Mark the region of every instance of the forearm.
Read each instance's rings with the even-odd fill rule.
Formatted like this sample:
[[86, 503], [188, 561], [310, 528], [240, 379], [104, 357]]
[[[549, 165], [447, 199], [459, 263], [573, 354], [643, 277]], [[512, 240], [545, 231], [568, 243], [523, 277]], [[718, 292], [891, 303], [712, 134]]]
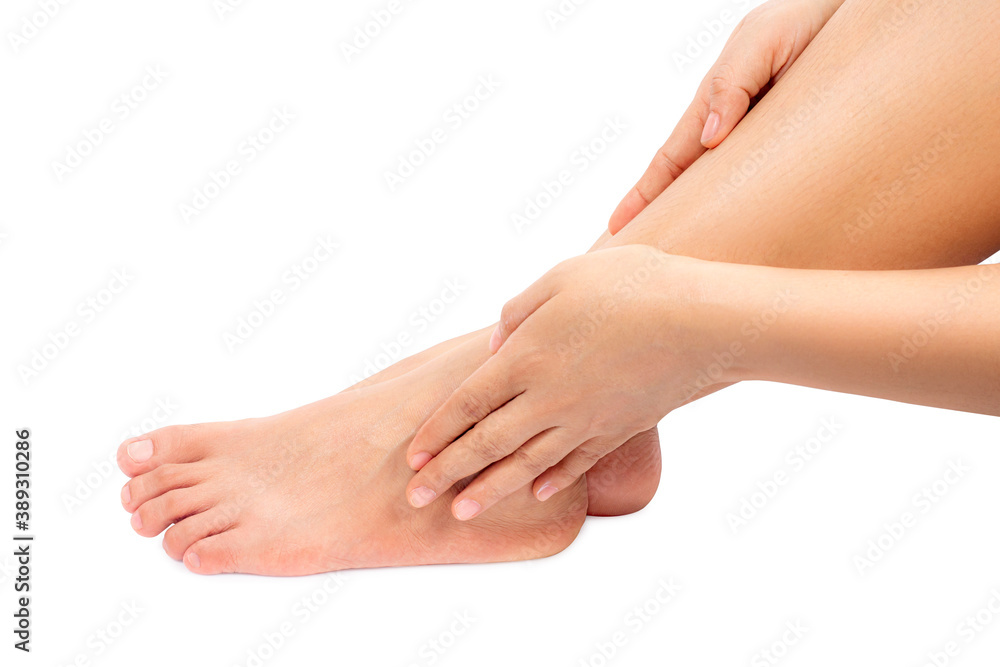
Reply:
[[[940, 0], [924, 2], [902, 27], [893, 23], [896, 7], [892, 2], [846, 2], [791, 69], [718, 148], [703, 156], [633, 221], [614, 237], [604, 233], [593, 248], [645, 243], [669, 253], [710, 260], [785, 267], [872, 269], [941, 267], [980, 262], [1000, 248], [1000, 232], [995, 213], [1000, 207], [1000, 164], [993, 158], [1000, 147], [996, 105], [967, 105], [1000, 85], [994, 66], [1000, 50], [991, 29], [1000, 12], [986, 0], [974, 2], [981, 20], [971, 25]], [[474, 342], [443, 354], [461, 368], [474, 367], [488, 358], [489, 331], [472, 335]], [[938, 59], [911, 57], [932, 47], [948, 54], [958, 42], [966, 52], [943, 70]], [[947, 145], [937, 146], [942, 130], [950, 129]], [[941, 93], [927, 96], [929, 86]]]
[[963, 411], [1000, 415], [1000, 265], [989, 265], [915, 271], [855, 272], [801, 270], [705, 263], [698, 263], [700, 311], [726, 335], [712, 340], [720, 355], [732, 354], [734, 362], [726, 374], [725, 380], [768, 380]]

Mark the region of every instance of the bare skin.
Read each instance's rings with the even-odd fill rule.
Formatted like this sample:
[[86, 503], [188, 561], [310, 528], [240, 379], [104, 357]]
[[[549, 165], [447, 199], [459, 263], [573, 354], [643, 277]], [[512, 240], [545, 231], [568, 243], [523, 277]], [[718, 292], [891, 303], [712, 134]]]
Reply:
[[[668, 255], [649, 246], [630, 245], [598, 251], [563, 262], [507, 304], [490, 348], [496, 353], [451, 396], [420, 429], [409, 450], [439, 452], [409, 485], [433, 484], [434, 469], [456, 467], [455, 477], [432, 490], [437, 497], [459, 480], [475, 477], [452, 501], [458, 519], [470, 520], [530, 483], [538, 500], [545, 501], [574, 484], [579, 475], [573, 468], [579, 456], [606, 456], [620, 441], [649, 428], [700, 391], [702, 383], [750, 379], [778, 381], [950, 409], [1000, 415], [1000, 265], [990, 265], [907, 271], [822, 271], [729, 264]], [[478, 429], [486, 432], [476, 440], [490, 445], [479, 451], [464, 442]], [[604, 315], [582, 335], [583, 322], [595, 312]]]
[[[657, 428], [652, 428], [633, 437], [596, 463], [587, 473], [588, 516], [621, 516], [639, 511], [649, 503], [657, 489], [661, 471], [661, 456]], [[492, 330], [492, 327], [447, 341], [403, 360], [351, 387], [348, 391], [370, 386], [395, 378], [412, 371], [471, 340], [477, 340]]]
[[[961, 10], [940, 0], [927, 1], [890, 31], [883, 27], [898, 10], [897, 3], [848, 0], [792, 67], [721, 145], [700, 159], [612, 240], [606, 234], [595, 247], [643, 242], [671, 253], [716, 260], [806, 268], [919, 268], [981, 262], [997, 244], [1000, 167], [993, 158], [1000, 144], [995, 104], [969, 104], [970, 99], [998, 99], [1000, 86], [993, 64], [1000, 60], [1000, 48], [995, 39], [999, 10], [986, 1], [964, 3]], [[398, 377], [264, 420], [164, 429], [151, 434], [151, 459], [137, 463], [128, 456], [133, 442], [122, 443], [118, 462], [129, 477], [125, 507], [141, 519], [140, 535], [153, 536], [174, 522], [164, 539], [166, 551], [196, 573], [245, 572], [280, 575], [395, 564], [496, 561], [546, 556], [570, 544], [587, 512], [588, 492], [583, 481], [540, 504], [527, 487], [465, 525], [448, 517], [455, 489], [424, 510], [408, 508], [406, 445], [431, 412], [489, 356], [487, 329]], [[938, 150], [933, 166], [916, 181], [906, 180], [868, 224], [861, 214], [947, 131], [952, 142]], [[741, 166], [763, 147], [764, 155], [740, 181]], [[908, 56], [927, 51], [950, 54], [948, 59]]]
[[[990, 157], [1000, 148], [999, 112], [993, 107], [968, 109], [971, 96], [1000, 99], [1000, 44], [987, 36], [1000, 26], [1000, 8], [986, 1], [965, 4], [962, 11], [940, 0], [915, 3], [892, 2], [865, 3], [848, 0], [792, 66], [719, 147], [703, 155], [674, 180], [675, 166], [694, 150], [691, 130], [681, 126], [610, 220], [615, 236], [604, 236], [595, 249], [642, 243], [675, 254], [732, 263], [798, 268], [877, 269], [932, 268], [975, 264], [992, 255], [1000, 244], [1000, 164]], [[448, 443], [432, 438], [407, 451], [413, 467], [421, 472], [407, 486], [407, 496], [429, 497], [479, 469], [476, 464], [499, 462], [511, 453], [510, 443], [499, 442], [486, 428], [473, 429], [462, 439], [465, 450], [420, 466], [424, 450], [437, 456]], [[482, 508], [525, 472], [534, 472], [547, 458], [530, 459], [517, 450], [522, 474], [512, 476], [509, 465], [494, 465], [482, 475], [495, 477], [453, 499], [453, 515], [466, 498]], [[560, 478], [582, 474], [614, 444], [599, 441], [580, 449], [557, 471]], [[915, 63], [900, 55], [920, 50], [950, 54], [928, 63]], [[626, 217], [664, 183], [668, 188], [622, 228]], [[468, 409], [482, 419], [496, 406], [473, 403]], [[960, 82], [953, 58], [973, 67]], [[545, 468], [536, 476], [536, 493], [546, 482]], [[703, 388], [696, 398], [725, 387], [725, 383]]]
[[637, 184], [624, 197], [611, 217], [609, 231], [617, 233], [709, 149], [717, 147], [726, 139], [754, 102], [763, 97], [767, 90], [781, 79], [842, 4], [844, 0], [770, 0], [751, 11], [734, 29], [717, 61], [703, 79], [692, 102]]
[[557, 509], [541, 506], [526, 488], [499, 511], [497, 519], [462, 526], [449, 517], [446, 505], [434, 513], [418, 513], [387, 489], [401, 489], [410, 475], [397, 443], [407, 443], [413, 427], [446, 397], [451, 373], [429, 361], [421, 374], [406, 374], [265, 419], [166, 428], [124, 442], [117, 455], [120, 468], [133, 478], [123, 490], [123, 505], [133, 513], [132, 526], [142, 536], [153, 537], [167, 529], [162, 543], [166, 553], [200, 574], [235, 572], [281, 576], [303, 575], [358, 567], [521, 560], [553, 555], [564, 548], [575, 538], [587, 512], [587, 492], [582, 479]]

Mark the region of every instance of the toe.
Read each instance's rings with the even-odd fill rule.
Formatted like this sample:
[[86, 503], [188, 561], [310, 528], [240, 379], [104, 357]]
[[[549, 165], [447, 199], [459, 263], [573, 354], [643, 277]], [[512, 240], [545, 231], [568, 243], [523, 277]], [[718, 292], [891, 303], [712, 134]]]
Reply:
[[172, 464], [168, 463], [160, 466], [147, 473], [134, 477], [123, 487], [121, 495], [123, 507], [130, 512], [134, 512], [137, 508], [151, 500], [171, 490], [190, 487], [204, 480], [204, 476], [198, 464]]
[[215, 574], [240, 572], [239, 561], [238, 537], [235, 530], [229, 530], [224, 532], [210, 536], [198, 541], [188, 548], [183, 557], [183, 563], [189, 570], [197, 574]]
[[194, 515], [182, 520], [169, 528], [166, 533], [163, 540], [163, 548], [168, 555], [175, 560], [180, 560], [191, 545], [210, 536], [223, 532], [233, 527], [235, 522], [231, 514], [218, 505], [204, 512]]
[[130, 478], [150, 471], [165, 463], [183, 463], [199, 460], [204, 450], [204, 429], [202, 425], [196, 426], [169, 426], [138, 437], [131, 438], [123, 442], [118, 449], [117, 460], [120, 469]]
[[189, 488], [171, 490], [141, 505], [132, 515], [131, 525], [141, 536], [150, 537], [158, 535], [171, 524], [214, 507], [214, 501], [204, 484]]

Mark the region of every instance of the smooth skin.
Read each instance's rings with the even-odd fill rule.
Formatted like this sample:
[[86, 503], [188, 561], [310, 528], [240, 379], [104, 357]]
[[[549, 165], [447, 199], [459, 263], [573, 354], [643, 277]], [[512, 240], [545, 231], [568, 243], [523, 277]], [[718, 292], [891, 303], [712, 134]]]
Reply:
[[843, 3], [843, 0], [772, 0], [751, 11], [735, 28], [718, 59], [703, 80], [692, 102], [665, 143], [657, 152], [643, 176], [618, 205], [609, 222], [609, 231], [614, 235], [659, 195], [706, 151], [720, 145], [758, 100], [782, 77]]
[[[735, 28], [720, 56], [703, 80], [693, 101], [638, 183], [618, 205], [609, 223], [610, 233], [617, 233], [663, 191], [707, 149], [720, 145], [756, 101], [780, 79], [841, 5], [844, 0], [773, 0], [750, 12]], [[421, 437], [415, 447], [411, 445], [408, 457], [412, 468], [417, 471], [432, 458], [432, 454], [422, 450]], [[434, 500], [437, 494], [417, 485], [410, 495], [412, 505], [420, 507]], [[555, 491], [543, 489], [539, 497], [546, 498]], [[599, 501], [596, 513], [603, 514], [604, 503]], [[617, 461], [608, 460], [607, 467], [620, 467]], [[605, 235], [594, 247], [599, 247], [609, 239]], [[587, 470], [591, 469], [598, 462], [590, 461]], [[394, 366], [382, 373], [395, 373]], [[630, 456], [633, 461], [646, 458]], [[415, 363], [405, 359], [401, 364]], [[654, 433], [655, 424], [649, 427]]]
[[[458, 510], [475, 503], [481, 512], [533, 481], [533, 494], [544, 502], [631, 436], [648, 428], [715, 381], [770, 380], [932, 406], [1000, 416], [1000, 265], [990, 265], [918, 271], [851, 272], [799, 270], [717, 263], [670, 256], [650, 247], [631, 246], [604, 250], [564, 262], [507, 304], [490, 346], [497, 353], [461, 386], [422, 428], [423, 438], [451, 444], [440, 456], [464, 462], [463, 478], [491, 466], [491, 476], [477, 478], [457, 497]], [[473, 427], [482, 430], [487, 449], [468, 447], [460, 436]], [[752, 325], [765, 317], [769, 323], [766, 332]]]
[[[599, 248], [642, 243], [673, 254], [744, 264], [837, 269], [910, 269], [972, 264], [986, 259], [999, 244], [1000, 112], [999, 42], [1000, 6], [985, 0], [924, 0], [908, 15], [901, 0], [847, 0], [804, 52], [722, 144], [702, 156], [618, 234], [600, 238]], [[586, 514], [603, 501], [592, 492], [607, 476], [609, 488], [639, 491], [603, 511], [634, 511], [649, 501], [658, 481], [660, 449], [653, 431], [647, 431], [599, 462], [578, 485], [540, 504], [528, 488], [470, 522], [453, 521], [455, 491], [441, 495], [431, 508], [413, 510], [406, 499], [414, 476], [406, 461], [413, 434], [466, 378], [490, 358], [490, 327], [417, 362], [404, 373], [272, 418], [165, 428], [122, 446], [118, 462], [130, 479], [121, 499], [127, 512], [139, 515], [141, 535], [151, 537], [167, 526], [163, 548], [195, 573], [305, 574], [338, 568], [419, 563], [513, 560], [551, 555], [571, 542]], [[914, 181], [905, 174], [934, 144], [947, 123], [957, 136]], [[763, 146], [764, 159], [741, 171]], [[130, 452], [148, 438], [153, 451]], [[863, 213], [872, 217], [854, 234]], [[901, 188], [885, 190], [901, 177]]]
[[[988, 258], [1000, 245], [1000, 164], [995, 158], [1000, 144], [1000, 67], [1000, 43], [990, 37], [1000, 30], [1000, 6], [984, 0], [965, 2], [960, 6], [940, 0], [919, 3], [846, 1], [795, 63], [721, 145], [701, 156], [616, 235], [603, 237], [596, 248], [642, 243], [672, 253], [732, 263], [823, 269], [912, 269], [972, 265]], [[433, 499], [471, 467], [462, 456], [438, 457], [448, 442], [431, 442], [421, 430], [407, 452], [412, 467], [420, 470], [405, 489], [410, 501]], [[496, 447], [481, 428], [466, 433], [465, 458]], [[727, 386], [722, 380], [703, 389], [694, 399]], [[942, 54], [936, 58], [914, 59], [906, 55], [919, 52]], [[457, 517], [457, 503], [479, 500], [466, 493], [451, 507]], [[492, 466], [480, 476], [488, 478], [495, 474]], [[983, 104], [969, 104], [970, 99], [990, 100]], [[482, 354], [489, 355], [488, 343], [484, 340]]]

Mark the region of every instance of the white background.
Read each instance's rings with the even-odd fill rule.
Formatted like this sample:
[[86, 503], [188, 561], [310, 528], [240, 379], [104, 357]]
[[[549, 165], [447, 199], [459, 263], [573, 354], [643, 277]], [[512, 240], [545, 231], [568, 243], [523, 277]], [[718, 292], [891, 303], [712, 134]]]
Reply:
[[[340, 48], [385, 2], [247, 2], [221, 19], [210, 1], [144, 3], [108, 0], [70, 2], [17, 50], [9, 40], [39, 8], [30, 0], [8, 0], [1, 18], [0, 307], [2, 311], [3, 541], [7, 545], [12, 521], [13, 431], [31, 427], [34, 456], [33, 654], [12, 650], [12, 547], [1, 550], [3, 664], [242, 665], [284, 621], [296, 632], [263, 665], [750, 665], [797, 620], [808, 630], [781, 665], [919, 664], [954, 638], [962, 651], [949, 664], [980, 665], [1000, 651], [1000, 618], [966, 644], [958, 626], [1000, 590], [996, 509], [1000, 504], [1000, 422], [994, 419], [776, 385], [744, 384], [672, 415], [662, 423], [664, 478], [652, 506], [635, 516], [589, 521], [573, 547], [551, 560], [507, 565], [426, 567], [353, 572], [305, 623], [293, 605], [322, 588], [325, 578], [197, 577], [167, 558], [157, 540], [136, 537], [118, 500], [125, 477], [105, 464], [125, 434], [150, 423], [159, 399], [177, 406], [160, 425], [272, 414], [339, 391], [453, 278], [468, 286], [461, 298], [406, 350], [407, 354], [493, 321], [503, 303], [561, 259], [586, 250], [681, 113], [735, 21], [713, 38], [702, 22], [747, 13], [741, 4], [594, 0], [553, 29], [544, 15], [556, 2], [405, 1], [401, 13], [350, 63]], [[342, 246], [248, 341], [231, 353], [223, 338], [323, 235]], [[612, 118], [628, 128], [532, 225], [518, 233], [510, 219]], [[297, 117], [204, 211], [186, 224], [178, 210], [282, 106]], [[812, 438], [827, 417], [844, 428], [736, 535], [725, 518], [785, 463], [786, 452]], [[449, 139], [394, 193], [383, 174], [440, 125]], [[920, 519], [873, 567], [860, 574], [853, 560], [906, 510]], [[28, 383], [16, 370], [71, 320], [82, 324], [82, 332]], [[83, 163], [60, 181], [52, 167], [107, 116], [115, 126]], [[442, 116], [491, 74], [501, 86], [459, 129], [448, 126]], [[952, 460], [971, 469], [926, 515], [912, 497], [943, 474]], [[85, 323], [77, 308], [124, 268], [134, 279], [93, 321]], [[123, 121], [112, 105], [157, 65], [168, 75]], [[132, 602], [141, 608], [138, 619], [108, 647], [95, 638]], [[684, 68], [673, 57], [700, 34], [708, 49]], [[672, 578], [683, 590], [667, 605], [654, 602], [661, 582]], [[455, 613], [476, 619], [460, 637], [448, 636]], [[600, 647], [619, 631], [627, 641], [607, 660]], [[428, 641], [450, 644], [443, 654], [428, 653]], [[650, 613], [640, 622], [633, 609], [647, 604]]]

